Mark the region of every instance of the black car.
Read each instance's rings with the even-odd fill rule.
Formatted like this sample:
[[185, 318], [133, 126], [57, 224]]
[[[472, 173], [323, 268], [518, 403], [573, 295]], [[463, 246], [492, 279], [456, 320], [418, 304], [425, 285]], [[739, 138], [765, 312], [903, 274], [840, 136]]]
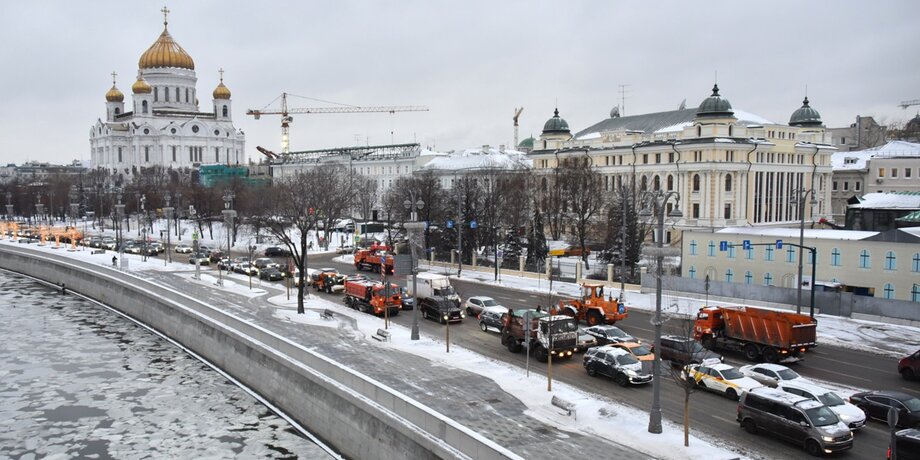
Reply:
[[609, 345], [591, 348], [584, 354], [583, 365], [590, 376], [604, 375], [612, 379], [618, 384], [622, 386], [647, 384], [652, 381], [653, 376], [643, 370], [642, 363], [627, 351], [617, 347]]
[[264, 257], [284, 257], [292, 255], [289, 250], [285, 248], [278, 246], [269, 246], [264, 251]]
[[[920, 460], [920, 430], [916, 429], [905, 429], [895, 432], [897, 460]], [[889, 448], [889, 460], [891, 453], [891, 448]]]
[[723, 361], [723, 357], [719, 354], [706, 349], [697, 341], [689, 337], [673, 336], [663, 336], [661, 339], [661, 349], [652, 351], [659, 353], [662, 360], [668, 360], [674, 365], [684, 366], [690, 364], [701, 364], [706, 360], [714, 360]]
[[259, 271], [259, 278], [265, 280], [274, 281], [278, 281], [283, 280], [284, 276], [280, 270], [274, 267], [267, 267]]
[[883, 421], [887, 421], [889, 409], [893, 407], [899, 412], [897, 427], [906, 428], [920, 428], [920, 398], [898, 391], [877, 390], [866, 392], [859, 392], [850, 396], [850, 402], [860, 408], [866, 414], [867, 418], [873, 418]]
[[459, 303], [448, 299], [429, 298], [422, 299], [419, 303], [420, 312], [425, 318], [434, 319], [443, 324], [447, 322], [462, 322], [466, 315], [461, 309]]
[[618, 327], [610, 325], [596, 325], [583, 329], [584, 333], [592, 336], [596, 339], [597, 345], [603, 345], [622, 342], [638, 342], [639, 340], [623, 331]]
[[478, 316], [478, 320], [480, 328], [483, 332], [487, 332], [490, 327], [500, 332], [503, 328], [502, 316], [508, 312], [507, 308], [497, 306], [495, 307], [484, 307]]

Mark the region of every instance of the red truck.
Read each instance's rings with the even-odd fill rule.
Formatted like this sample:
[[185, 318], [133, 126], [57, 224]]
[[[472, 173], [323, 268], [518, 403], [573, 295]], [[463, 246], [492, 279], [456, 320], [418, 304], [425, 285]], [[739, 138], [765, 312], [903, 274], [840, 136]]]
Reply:
[[381, 266], [385, 267], [386, 273], [390, 275], [394, 273], [394, 260], [392, 255], [388, 254], [388, 247], [385, 245], [379, 245], [376, 243], [367, 249], [358, 250], [354, 255], [354, 262], [356, 270], [367, 270], [380, 272]]
[[708, 349], [723, 349], [741, 351], [748, 360], [756, 361], [762, 357], [765, 362], [776, 363], [780, 361], [799, 358], [807, 349], [816, 346], [816, 320], [807, 315], [746, 306], [738, 307], [706, 307], [699, 310], [694, 326], [694, 338]]
[[349, 307], [363, 312], [380, 316], [386, 314], [391, 317], [398, 315], [402, 305], [400, 288], [395, 284], [390, 284], [388, 290], [383, 283], [377, 281], [363, 280], [346, 280], [344, 284], [345, 290], [344, 302]]

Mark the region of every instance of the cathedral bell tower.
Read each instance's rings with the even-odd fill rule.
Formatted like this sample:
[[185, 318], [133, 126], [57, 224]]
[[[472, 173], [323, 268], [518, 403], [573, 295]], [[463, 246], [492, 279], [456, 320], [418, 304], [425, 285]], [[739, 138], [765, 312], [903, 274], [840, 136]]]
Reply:
[[113, 82], [112, 88], [105, 94], [106, 104], [106, 122], [113, 122], [116, 116], [124, 113], [124, 95], [116, 86], [116, 79], [117, 73], [113, 72], [112, 74]]
[[224, 69], [219, 69], [220, 77], [220, 82], [219, 84], [212, 93], [215, 118], [220, 121], [231, 121], [231, 91], [224, 85], [223, 78]]

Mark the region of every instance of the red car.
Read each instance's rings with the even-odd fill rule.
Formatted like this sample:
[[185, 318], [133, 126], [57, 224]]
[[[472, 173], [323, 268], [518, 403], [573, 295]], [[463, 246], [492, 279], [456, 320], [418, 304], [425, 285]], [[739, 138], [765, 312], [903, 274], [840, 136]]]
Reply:
[[920, 349], [918, 351], [901, 359], [898, 364], [898, 371], [905, 380], [914, 380], [920, 377]]

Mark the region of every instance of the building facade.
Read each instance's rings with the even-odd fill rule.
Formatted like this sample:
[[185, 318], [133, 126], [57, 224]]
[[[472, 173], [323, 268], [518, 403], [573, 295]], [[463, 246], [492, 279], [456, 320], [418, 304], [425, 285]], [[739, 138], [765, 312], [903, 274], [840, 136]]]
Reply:
[[833, 221], [842, 225], [847, 211], [847, 206], [856, 202], [856, 198], [862, 195], [872, 193], [920, 192], [920, 144], [902, 141], [891, 141], [882, 146], [866, 150], [833, 153], [832, 210]]
[[865, 150], [884, 145], [887, 141], [888, 131], [888, 127], [880, 125], [870, 116], [865, 117], [856, 115], [856, 122], [847, 127], [835, 128], [828, 128], [827, 131], [831, 136], [831, 142], [840, 152]]
[[220, 81], [212, 93], [211, 111], [200, 111], [196, 86], [197, 80], [193, 58], [170, 36], [164, 16], [164, 30], [155, 42], [143, 53], [138, 62], [137, 80], [132, 86], [132, 108], [126, 111], [124, 94], [117, 88], [113, 71], [113, 86], [106, 94], [106, 118], [97, 120], [90, 130], [90, 167], [107, 169], [117, 176], [131, 176], [146, 168], [157, 167], [177, 169], [182, 168], [195, 168], [203, 164], [237, 165], [244, 162], [245, 137], [242, 132], [234, 128], [232, 118], [231, 92], [223, 82], [223, 70], [220, 71]]

